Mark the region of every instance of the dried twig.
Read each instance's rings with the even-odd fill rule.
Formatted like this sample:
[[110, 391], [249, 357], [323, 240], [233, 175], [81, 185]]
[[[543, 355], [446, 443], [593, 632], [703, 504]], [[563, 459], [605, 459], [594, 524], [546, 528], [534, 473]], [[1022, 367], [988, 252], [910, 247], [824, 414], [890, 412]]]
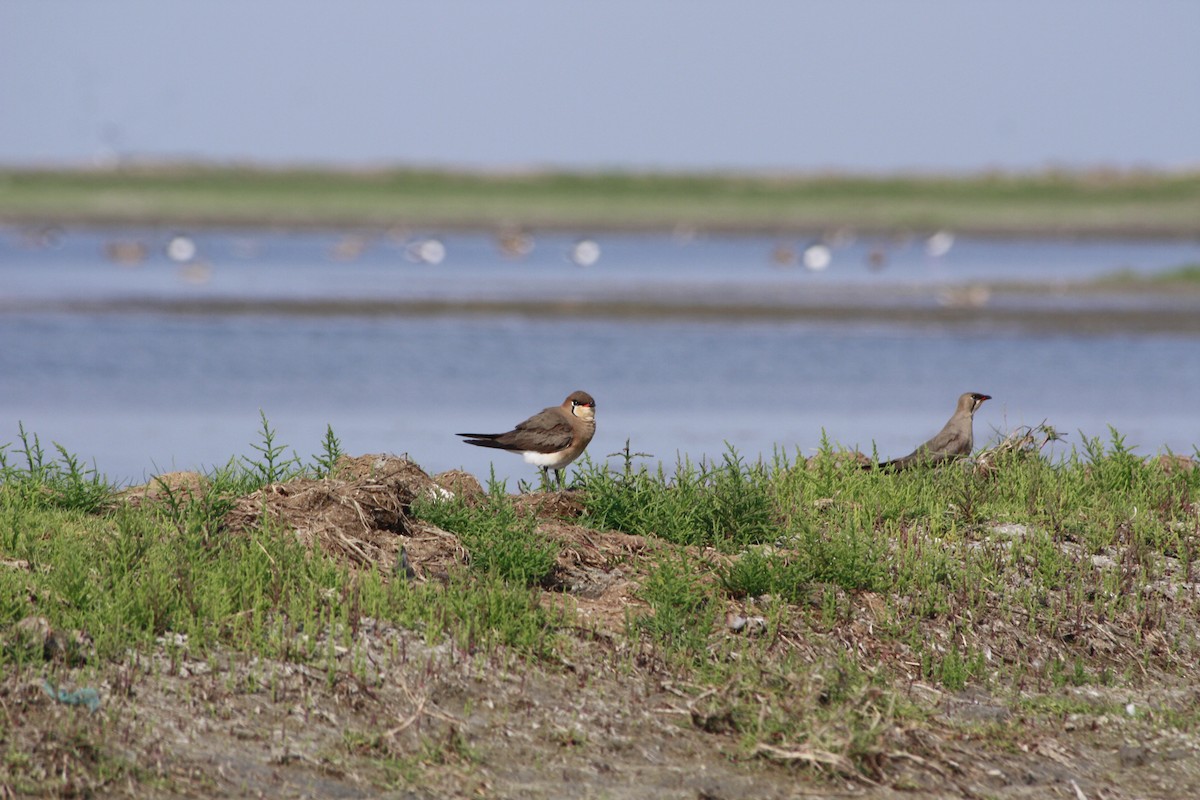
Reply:
[[759, 743], [752, 752], [753, 755], [762, 755], [776, 760], [788, 762], [800, 762], [816, 767], [830, 768], [837, 773], [845, 777], [849, 777], [875, 785], [875, 783], [854, 769], [853, 764], [844, 756], [831, 752], [809, 748], [795, 749], [786, 749], [767, 744]]

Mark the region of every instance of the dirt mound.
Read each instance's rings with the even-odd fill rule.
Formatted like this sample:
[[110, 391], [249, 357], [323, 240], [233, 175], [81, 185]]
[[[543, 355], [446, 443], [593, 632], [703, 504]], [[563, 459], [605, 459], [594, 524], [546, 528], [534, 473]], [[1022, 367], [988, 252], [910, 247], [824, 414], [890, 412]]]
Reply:
[[[476, 478], [464, 472], [451, 471], [432, 477], [408, 459], [382, 455], [339, 458], [330, 478], [294, 480], [270, 485], [238, 500], [225, 519], [230, 531], [245, 531], [265, 523], [293, 530], [306, 547], [316, 547], [356, 568], [382, 565], [410, 575], [417, 580], [446, 580], [453, 569], [470, 561], [470, 554], [457, 535], [411, 515], [411, 504], [420, 497], [463, 498], [469, 503], [483, 502], [486, 495]], [[579, 614], [605, 627], [620, 628], [638, 582], [629, 565], [632, 557], [654, 546], [643, 537], [611, 532], [600, 533], [571, 522], [585, 511], [581, 500], [570, 492], [533, 492], [514, 499], [519, 513], [535, 517], [537, 532], [560, 547], [551, 589], [544, 602], [559, 602], [569, 594]]]
[[472, 474], [459, 470], [449, 470], [437, 474], [432, 478], [439, 486], [470, 503], [475, 503], [484, 499], [486, 494], [479, 481]]
[[[240, 499], [225, 518], [230, 531], [243, 531], [265, 523], [292, 529], [307, 547], [320, 547], [329, 554], [360, 567], [398, 562], [400, 548], [407, 543], [402, 537], [419, 537], [428, 528], [412, 519], [408, 510], [418, 497], [453, 497], [456, 492], [442, 486], [414, 463], [404, 458], [386, 455], [339, 457], [330, 476], [318, 479], [298, 479], [268, 486]], [[455, 541], [436, 548], [437, 552], [452, 554], [461, 549]], [[414, 542], [409, 551], [410, 560], [415, 561], [425, 548]], [[449, 483], [461, 490], [471, 488], [459, 475]]]
[[1191, 473], [1196, 467], [1196, 460], [1186, 456], [1170, 454], [1163, 454], [1156, 457], [1152, 457], [1148, 459], [1148, 463], [1155, 464], [1166, 474], [1170, 474], [1179, 472], [1186, 473]]
[[575, 491], [564, 492], [533, 492], [516, 496], [513, 503], [520, 513], [530, 513], [542, 519], [557, 518], [578, 518], [584, 513], [585, 507]]
[[154, 477], [146, 484], [130, 487], [118, 493], [114, 499], [115, 503], [138, 507], [144, 504], [175, 501], [185, 502], [202, 497], [207, 491], [210, 485], [208, 479], [199, 472], [181, 471], [162, 474]]
[[560, 547], [556, 565], [555, 590], [543, 594], [542, 605], [558, 607], [569, 596], [570, 607], [580, 621], [614, 633], [624, 627], [628, 609], [643, 603], [634, 596], [643, 579], [634, 565], [636, 556], [655, 548], [655, 544], [644, 537], [609, 531], [602, 533], [553, 516], [553, 512], [565, 508], [559, 501], [546, 502], [536, 495], [529, 495], [518, 503], [539, 512], [538, 531], [545, 537], [558, 543]]

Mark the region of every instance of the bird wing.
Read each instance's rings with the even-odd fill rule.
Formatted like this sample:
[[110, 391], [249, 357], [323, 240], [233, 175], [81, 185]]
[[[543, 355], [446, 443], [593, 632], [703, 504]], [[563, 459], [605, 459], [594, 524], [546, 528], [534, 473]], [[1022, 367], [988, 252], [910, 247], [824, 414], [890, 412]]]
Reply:
[[573, 430], [568, 421], [564, 419], [557, 408], [548, 408], [517, 425], [514, 430], [497, 436], [495, 440], [508, 449], [546, 453], [556, 452], [569, 447], [573, 437]]
[[941, 431], [920, 448], [931, 456], [953, 456], [969, 454], [972, 447], [972, 439], [968, 431], [964, 431], [960, 425], [949, 424]]
[[970, 421], [967, 420], [965, 429], [960, 420], [952, 418], [939, 433], [907, 455], [880, 465], [882, 467], [901, 468], [916, 464], [937, 464], [951, 457], [970, 454], [972, 446], [972, 438], [970, 434]]
[[518, 424], [513, 430], [499, 434], [465, 433], [455, 434], [463, 437], [468, 444], [520, 452], [530, 451], [542, 453], [555, 453], [565, 449], [573, 442], [574, 432], [569, 421], [564, 418], [561, 408], [550, 407]]

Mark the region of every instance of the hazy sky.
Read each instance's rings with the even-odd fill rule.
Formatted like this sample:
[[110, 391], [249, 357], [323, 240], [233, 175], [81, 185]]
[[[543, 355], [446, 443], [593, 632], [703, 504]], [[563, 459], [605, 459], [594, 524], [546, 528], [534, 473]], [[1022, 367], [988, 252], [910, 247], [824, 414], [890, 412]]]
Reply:
[[217, 160], [508, 167], [550, 166], [685, 169], [889, 170], [1075, 167], [1200, 167], [1200, 1], [988, 0], [685, 2], [543, 0], [313, 3], [294, 0], [106, 0], [0, 0], [0, 163], [92, 162], [118, 156]]

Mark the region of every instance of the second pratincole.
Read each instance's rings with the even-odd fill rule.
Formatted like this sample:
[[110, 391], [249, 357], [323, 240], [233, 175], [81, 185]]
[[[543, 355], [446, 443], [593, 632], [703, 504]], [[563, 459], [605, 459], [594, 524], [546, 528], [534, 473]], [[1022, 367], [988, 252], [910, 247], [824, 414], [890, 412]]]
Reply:
[[973, 415], [984, 401], [991, 399], [989, 395], [972, 392], [961, 394], [958, 400], [955, 412], [940, 432], [906, 456], [879, 464], [879, 469], [901, 469], [912, 466], [923, 465], [934, 465], [955, 458], [971, 454], [973, 447]]
[[525, 462], [539, 466], [548, 479], [548, 469], [554, 469], [558, 485], [563, 486], [563, 469], [584, 452], [595, 433], [595, 402], [591, 395], [582, 391], [574, 391], [560, 405], [549, 407], [518, 424], [511, 431], [496, 434], [458, 433], [468, 444], [505, 450], [522, 455]]

